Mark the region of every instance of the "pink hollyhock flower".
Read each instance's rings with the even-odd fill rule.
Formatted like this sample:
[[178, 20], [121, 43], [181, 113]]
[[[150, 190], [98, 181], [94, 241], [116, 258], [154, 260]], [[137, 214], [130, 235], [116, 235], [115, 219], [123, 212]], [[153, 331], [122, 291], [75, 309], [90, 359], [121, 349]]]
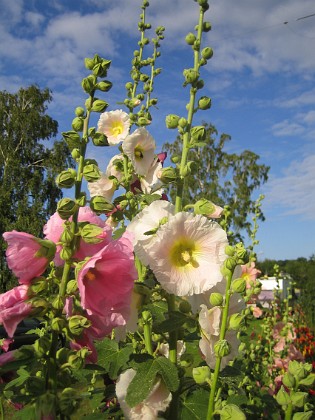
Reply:
[[6, 353], [1, 354], [0, 357], [0, 367], [5, 365], [6, 364], [15, 360], [15, 354], [16, 350], [13, 350]]
[[82, 307], [86, 310], [89, 315], [93, 315], [106, 317], [110, 314], [119, 314], [121, 309], [125, 310], [126, 306], [130, 305], [131, 294], [133, 287], [133, 283], [137, 276], [134, 264], [134, 260], [132, 244], [126, 234], [119, 239], [111, 242], [88, 260], [81, 268], [78, 273], [78, 285], [81, 297], [81, 301]]
[[121, 110], [115, 110], [113, 111], [105, 112], [101, 114], [97, 126], [97, 131], [102, 133], [106, 135], [109, 145], [114, 145], [118, 144], [125, 139], [129, 132], [130, 124], [130, 120], [129, 115], [125, 112]]
[[[203, 293], [210, 289], [222, 280], [221, 266], [226, 258], [225, 248], [228, 243], [226, 233], [217, 223], [209, 220], [205, 217], [200, 215], [193, 216], [192, 214], [184, 212], [181, 212], [169, 217], [167, 222], [159, 227], [156, 233], [148, 245], [143, 243], [140, 258], [145, 263], [147, 262], [154, 273], [158, 281], [167, 292], [180, 296], [189, 296]], [[150, 205], [148, 209], [150, 212]], [[141, 224], [141, 217], [139, 221]]]
[[263, 312], [261, 308], [257, 306], [253, 307], [252, 308], [252, 312], [254, 317], [256, 318], [260, 318], [262, 316]]
[[8, 245], [6, 252], [7, 264], [19, 280], [19, 284], [29, 284], [32, 279], [41, 275], [46, 269], [51, 260], [54, 258], [56, 250], [56, 246], [52, 241], [39, 239], [30, 234], [13, 230], [12, 232], [5, 232], [2, 237], [7, 241]]
[[11, 344], [15, 341], [12, 339], [6, 339], [8, 338], [4, 339], [3, 338], [2, 345], [0, 346], [3, 351], [6, 352], [9, 350], [10, 344]]
[[[111, 235], [112, 231], [109, 225], [92, 211], [89, 206], [79, 208], [78, 222], [88, 222], [103, 229], [103, 232], [100, 237], [100, 242], [93, 244], [84, 242], [81, 238], [79, 248], [75, 254], [74, 258], [82, 260], [89, 256], [91, 256], [97, 252], [111, 240]], [[64, 264], [60, 257], [61, 245], [58, 245], [59, 241], [64, 229], [65, 222], [56, 211], [49, 219], [43, 230], [46, 238], [56, 243], [57, 245], [57, 251], [54, 261], [57, 266]]]
[[246, 281], [246, 287], [247, 289], [252, 288], [256, 286], [256, 280], [257, 278], [261, 273], [262, 272], [255, 267], [255, 262], [251, 262], [251, 263], [245, 265], [241, 265], [242, 272], [241, 277], [245, 279]]
[[158, 414], [165, 411], [171, 402], [172, 396], [168, 389], [160, 378], [156, 380], [147, 398], [135, 407], [130, 407], [126, 401], [127, 390], [129, 385], [136, 374], [136, 371], [132, 369], [128, 369], [120, 375], [116, 383], [116, 394], [121, 408], [126, 418], [130, 420], [154, 420], [159, 418]]
[[94, 364], [97, 363], [98, 355], [97, 356], [97, 351], [94, 344], [92, 335], [90, 335], [88, 330], [84, 330], [80, 337], [76, 338], [75, 341], [71, 341], [70, 344], [71, 349], [75, 350], [79, 350], [83, 348], [87, 348], [90, 352], [90, 354], [85, 358], [85, 362]]
[[26, 302], [27, 298], [28, 298], [27, 294], [28, 288], [25, 284], [14, 288], [5, 293], [0, 295], [0, 322], [4, 327], [9, 337], [13, 337], [15, 331], [18, 324], [31, 313], [32, 307], [29, 303]]

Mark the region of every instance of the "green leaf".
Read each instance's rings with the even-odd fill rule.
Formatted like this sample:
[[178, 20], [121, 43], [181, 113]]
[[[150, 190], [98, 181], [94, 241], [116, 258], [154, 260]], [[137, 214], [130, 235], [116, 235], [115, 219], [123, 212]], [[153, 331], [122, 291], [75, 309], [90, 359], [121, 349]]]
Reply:
[[125, 368], [130, 357], [133, 351], [133, 348], [131, 344], [127, 344], [124, 348], [119, 349], [118, 343], [109, 339], [106, 339], [96, 345], [99, 356], [98, 365], [104, 367], [108, 373], [111, 379], [116, 379], [121, 371]]
[[246, 420], [246, 416], [238, 406], [233, 404], [228, 404], [224, 406], [220, 413], [220, 419], [225, 420]]
[[165, 357], [160, 357], [154, 360], [154, 364], [158, 367], [158, 373], [161, 375], [164, 382], [168, 389], [173, 392], [177, 390], [179, 386], [179, 384], [178, 371], [176, 367], [170, 360]]
[[309, 411], [305, 412], [300, 412], [294, 413], [293, 418], [293, 420], [308, 420], [312, 418], [314, 414], [314, 412], [312, 411]]
[[153, 362], [155, 362], [154, 358], [147, 361], [138, 365], [137, 371], [127, 390], [126, 401], [129, 406], [133, 407], [145, 400], [149, 394], [152, 388], [157, 374], [158, 366]]
[[186, 399], [182, 403], [181, 420], [203, 420], [207, 418], [207, 414], [209, 397], [209, 391], [201, 388], [196, 391], [188, 395]]
[[229, 404], [238, 405], [236, 406], [241, 406], [242, 404], [246, 405], [248, 401], [248, 399], [246, 395], [238, 395], [234, 394], [236, 395], [230, 395], [227, 400], [227, 403]]
[[22, 367], [23, 368], [18, 369], [17, 373], [18, 375], [18, 377], [9, 382], [5, 387], [5, 391], [6, 390], [15, 386], [19, 386], [23, 385], [26, 380], [30, 377], [30, 373], [28, 372]]
[[186, 323], [189, 319], [186, 315], [180, 312], [176, 311], [172, 312], [171, 311], [169, 318], [163, 321], [159, 324], [153, 327], [154, 332], [159, 333], [169, 332], [174, 331], [181, 327], [184, 323]]
[[301, 408], [305, 405], [308, 395], [308, 393], [304, 392], [292, 392], [291, 395], [291, 400], [294, 407], [298, 407]]
[[315, 374], [313, 373], [310, 374], [305, 378], [299, 381], [299, 386], [302, 385], [309, 387], [312, 386], [315, 380]]

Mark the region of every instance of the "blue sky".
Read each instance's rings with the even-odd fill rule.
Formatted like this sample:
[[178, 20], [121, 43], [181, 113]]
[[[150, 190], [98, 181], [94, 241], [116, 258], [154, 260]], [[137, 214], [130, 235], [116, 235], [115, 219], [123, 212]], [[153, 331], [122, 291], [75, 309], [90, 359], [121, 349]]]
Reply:
[[[313, 0], [237, 0], [210, 0], [210, 9], [205, 16], [214, 29], [206, 35], [205, 44], [214, 48], [214, 56], [203, 71], [205, 86], [203, 93], [212, 97], [213, 107], [198, 117], [217, 126], [218, 131], [230, 134], [232, 139], [227, 148], [230, 152], [239, 152], [248, 149], [260, 155], [261, 163], [271, 166], [268, 183], [258, 192], [267, 195], [262, 208], [267, 218], [258, 231], [259, 245], [257, 249], [259, 258], [291, 259], [303, 256], [307, 258], [315, 253], [315, 58], [314, 50], [315, 30], [315, 5]], [[52, 89], [53, 99], [48, 111], [51, 116], [58, 120], [60, 131], [70, 130], [74, 107], [84, 104], [85, 98], [80, 86], [81, 79], [86, 75], [83, 59], [96, 53], [113, 61], [108, 78], [115, 84], [106, 100], [110, 102], [110, 109], [118, 109], [117, 103], [125, 97], [124, 85], [129, 79], [130, 62], [138, 37], [137, 25], [141, 2], [137, 0], [18, 0], [12, 1], [0, 0], [0, 89], [12, 92], [34, 83]], [[151, 0], [147, 19], [154, 27], [163, 24], [166, 28], [160, 63], [163, 71], [156, 81], [155, 95], [159, 98], [158, 108], [153, 114], [152, 132], [159, 147], [166, 141], [172, 141], [177, 133], [165, 129], [165, 116], [169, 113], [184, 114], [189, 92], [182, 88], [182, 70], [192, 65], [191, 49], [184, 42], [185, 34], [192, 31], [197, 21], [197, 7], [193, 0]], [[100, 166], [105, 165], [115, 151], [104, 148], [100, 157]]]

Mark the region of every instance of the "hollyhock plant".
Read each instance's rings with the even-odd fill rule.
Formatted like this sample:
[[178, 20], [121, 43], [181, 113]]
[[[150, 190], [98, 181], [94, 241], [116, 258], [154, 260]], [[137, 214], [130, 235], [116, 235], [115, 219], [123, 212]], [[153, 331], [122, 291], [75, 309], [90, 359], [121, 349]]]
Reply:
[[97, 126], [97, 130], [102, 133], [106, 135], [109, 145], [116, 145], [125, 139], [129, 132], [130, 124], [130, 120], [129, 115], [125, 112], [121, 110], [116, 110], [112, 111], [101, 113]]
[[105, 198], [106, 200], [110, 202], [112, 200], [114, 193], [116, 189], [116, 186], [113, 180], [109, 178], [106, 174], [102, 173], [101, 178], [93, 182], [88, 182], [88, 187], [90, 194], [91, 197], [97, 196], [101, 196]]
[[159, 412], [164, 412], [170, 404], [172, 397], [172, 395], [167, 388], [161, 379], [157, 379], [152, 388], [147, 398], [139, 404], [134, 407], [130, 407], [126, 402], [127, 390], [129, 385], [136, 374], [135, 369], [128, 369], [120, 375], [116, 383], [116, 394], [121, 408], [126, 418], [130, 420], [154, 420], [158, 418]]
[[257, 278], [261, 273], [262, 272], [255, 267], [255, 262], [251, 262], [245, 265], [241, 265], [242, 273], [240, 277], [244, 278], [246, 281], [246, 287], [247, 289], [255, 287]]
[[0, 295], [0, 322], [4, 327], [9, 337], [13, 337], [18, 324], [31, 313], [32, 307], [30, 303], [27, 303], [28, 295], [28, 286], [24, 285], [20, 285]]
[[109, 313], [115, 312], [117, 308], [124, 307], [130, 304], [131, 294], [133, 287], [133, 283], [137, 276], [134, 265], [134, 260], [132, 244], [126, 234], [119, 239], [111, 242], [94, 255], [82, 266], [78, 272], [78, 285], [80, 293], [82, 307], [87, 310], [88, 315], [96, 315], [103, 316]]
[[42, 240], [30, 234], [13, 230], [12, 232], [4, 232], [3, 237], [9, 245], [6, 251], [7, 264], [19, 280], [19, 284], [29, 284], [32, 279], [41, 275], [46, 269], [48, 265], [55, 255], [56, 247], [55, 243], [49, 240]]
[[155, 149], [156, 145], [154, 139], [146, 129], [142, 127], [140, 127], [131, 134], [127, 136], [122, 146], [123, 152], [127, 155], [131, 162], [134, 168], [135, 174], [142, 176], [146, 176], [149, 171], [154, 160], [155, 154]]
[[200, 215], [194, 216], [191, 213], [181, 212], [170, 217], [166, 223], [159, 227], [154, 237], [149, 243], [142, 246], [143, 250], [143, 254], [141, 253], [140, 259], [146, 260], [162, 287], [168, 292], [180, 296], [187, 296], [204, 293], [222, 280], [221, 266], [226, 257], [225, 250], [227, 243], [227, 237], [225, 231], [217, 224]]

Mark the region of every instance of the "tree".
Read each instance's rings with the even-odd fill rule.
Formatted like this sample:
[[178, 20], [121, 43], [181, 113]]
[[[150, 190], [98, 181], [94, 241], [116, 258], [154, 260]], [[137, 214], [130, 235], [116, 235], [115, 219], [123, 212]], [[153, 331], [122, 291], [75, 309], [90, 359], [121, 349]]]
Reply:
[[[218, 135], [216, 128], [210, 124], [204, 123], [207, 135], [206, 141], [207, 145], [203, 147], [197, 147], [190, 150], [188, 159], [196, 163], [196, 171], [187, 177], [185, 187], [183, 201], [184, 205], [191, 203], [200, 199], [205, 198], [220, 206], [229, 206], [231, 212], [230, 227], [234, 234], [232, 239], [241, 240], [244, 232], [250, 233], [251, 229], [251, 222], [248, 217], [248, 215], [255, 212], [255, 201], [252, 197], [254, 191], [267, 181], [268, 175], [269, 167], [263, 164], [258, 163], [260, 157], [251, 151], [245, 150], [241, 154], [229, 153], [224, 150], [226, 143], [232, 138], [226, 134]], [[173, 155], [180, 155], [182, 145], [179, 136], [173, 144], [166, 143], [163, 147], [165, 151], [169, 152]], [[175, 195], [174, 187], [170, 184], [169, 191], [172, 197]], [[263, 221], [265, 217], [260, 210], [259, 219]]]
[[[70, 153], [65, 143], [56, 141], [52, 144], [49, 140], [57, 134], [58, 123], [46, 114], [47, 105], [52, 99], [50, 89], [40, 89], [36, 86], [31, 86], [27, 88], [21, 88], [15, 95], [4, 91], [0, 92], [0, 230], [1, 234], [0, 277], [0, 290], [4, 291], [12, 285], [12, 276], [6, 265], [5, 254], [6, 245], [2, 238], [2, 233], [13, 229], [30, 233], [36, 236], [41, 236], [43, 227], [48, 217], [55, 211], [58, 200], [62, 197], [62, 193], [55, 183], [55, 177], [61, 170], [72, 165]], [[48, 146], [44, 145], [44, 141], [48, 141]]]

